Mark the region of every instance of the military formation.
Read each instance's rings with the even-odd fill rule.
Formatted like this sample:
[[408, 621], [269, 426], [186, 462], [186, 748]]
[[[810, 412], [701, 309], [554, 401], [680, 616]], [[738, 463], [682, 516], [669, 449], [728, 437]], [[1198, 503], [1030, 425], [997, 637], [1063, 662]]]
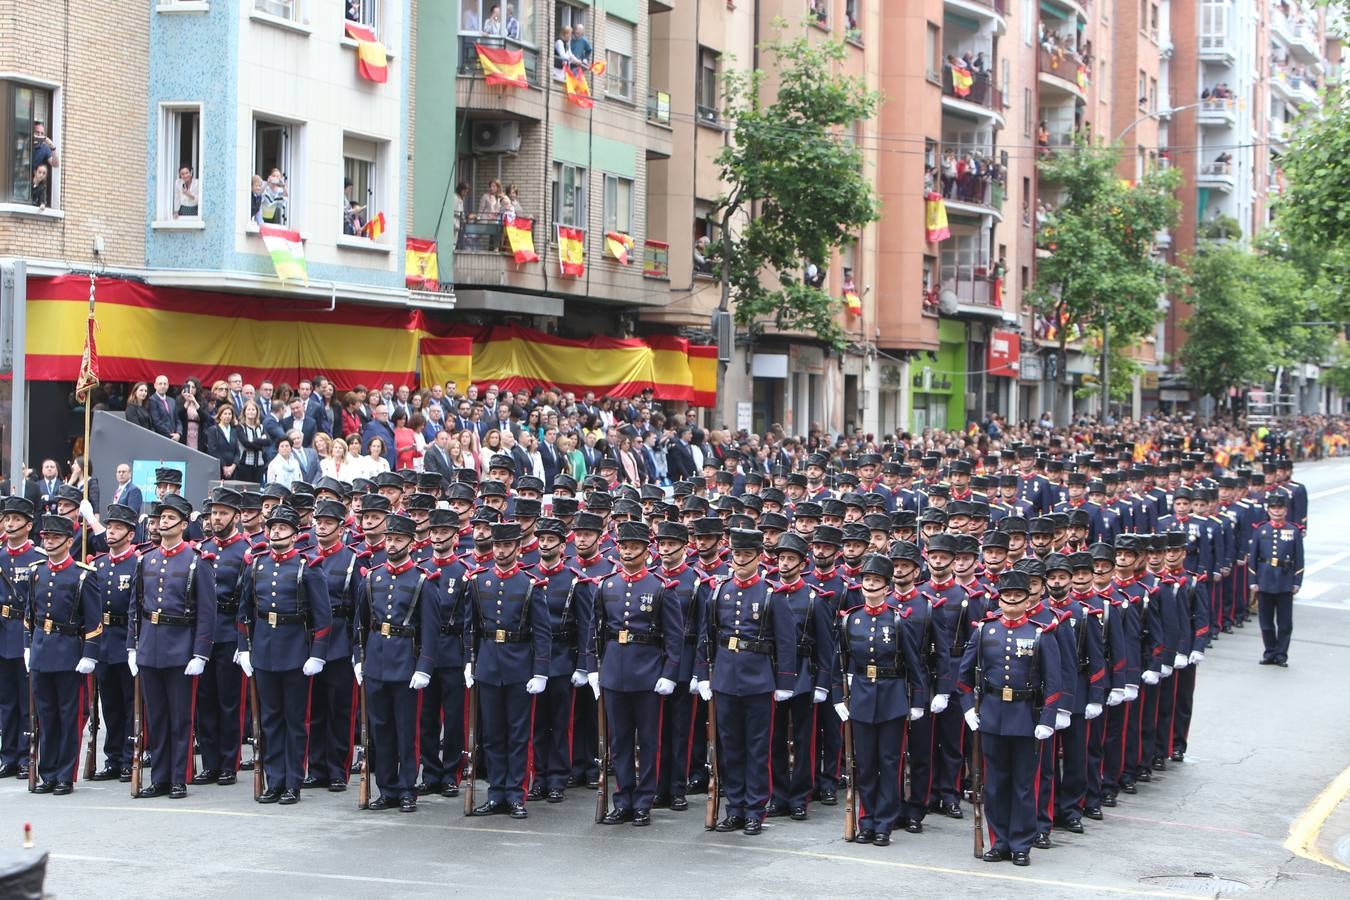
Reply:
[[220, 487], [196, 507], [181, 495], [181, 475], [161, 468], [150, 513], [114, 505], [98, 516], [67, 488], [46, 515], [18, 496], [0, 505], [7, 551], [0, 555], [0, 776], [26, 778], [34, 793], [71, 794], [78, 777], [128, 783], [135, 798], [184, 798], [190, 787], [231, 786], [248, 770], [258, 803], [294, 805], [309, 791], [345, 792], [356, 778], [359, 809], [417, 811], [420, 797], [461, 797], [465, 815], [528, 818], [532, 803], [564, 804], [580, 790], [595, 791], [597, 824], [650, 826], [654, 808], [682, 812], [702, 793], [708, 830], [759, 835], [767, 817], [802, 821], [841, 804], [847, 839], [886, 847], [897, 829], [920, 835], [927, 817], [974, 818], [977, 854], [1022, 866], [1061, 829], [1079, 834], [1162, 770], [1185, 761], [1198, 672], [1212, 643], [1258, 616], [1266, 665], [1288, 666], [1293, 597], [1301, 585], [1308, 496], [1285, 459], [1219, 464], [1171, 439], [1149, 457], [1104, 432], [1087, 453], [1067, 454], [1055, 440], [1016, 446], [992, 456], [934, 455], [897, 446], [847, 459], [812, 453], [793, 471], [741, 474], [733, 454], [718, 471], [664, 488], [558, 476], [550, 494], [508, 456], [492, 456], [486, 477], [398, 471], [347, 484], [331, 478], [253, 492]]

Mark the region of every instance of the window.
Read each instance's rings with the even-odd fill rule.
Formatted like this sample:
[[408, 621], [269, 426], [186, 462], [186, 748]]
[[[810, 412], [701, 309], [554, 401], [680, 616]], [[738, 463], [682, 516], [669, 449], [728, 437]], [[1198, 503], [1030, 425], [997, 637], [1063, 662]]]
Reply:
[[1159, 5], [1155, 3], [1150, 4], [1149, 23], [1149, 33], [1152, 39], [1157, 40], [1159, 36]]
[[1035, 39], [1038, 17], [1037, 0], [1023, 0], [1021, 18], [1024, 43], [1028, 46], [1032, 46]]
[[1024, 88], [1024, 137], [1029, 138], [1033, 136], [1034, 105], [1031, 88]]
[[926, 76], [929, 80], [940, 84], [943, 61], [941, 38], [941, 29], [930, 21], [927, 25], [927, 49], [928, 63]]
[[159, 140], [158, 193], [156, 219], [160, 221], [201, 218], [202, 212], [200, 153], [201, 129], [201, 106], [162, 107]]
[[298, 0], [254, 0], [254, 7], [255, 11], [290, 21], [295, 21], [298, 17]]
[[1158, 98], [1158, 85], [1157, 78], [1149, 78], [1148, 95], [1148, 112], [1157, 112], [1158, 108], [1157, 102]]
[[1147, 25], [1149, 0], [1139, 0], [1139, 7], [1138, 26], [1141, 33], [1145, 33]]
[[707, 48], [699, 47], [699, 64], [696, 87], [696, 114], [700, 122], [715, 124], [719, 121], [719, 96], [718, 73], [720, 57], [716, 51]]
[[535, 45], [535, 0], [509, 0], [503, 3], [498, 0], [459, 0], [459, 29], [461, 33], [486, 34], [503, 37], [519, 43]]
[[585, 27], [587, 10], [564, 2], [558, 2], [555, 8], [555, 30], [559, 33], [563, 27], [574, 28], [579, 25]]
[[[54, 119], [54, 94], [51, 89], [22, 82], [0, 81], [0, 156], [6, 180], [2, 201], [24, 205], [34, 205], [34, 164], [55, 151], [56, 166], [48, 165], [46, 175], [48, 182], [45, 204], [48, 208], [59, 208], [57, 201], [57, 178], [60, 156], [48, 143], [59, 148]], [[39, 141], [36, 136], [40, 131], [46, 141]], [[37, 195], [41, 200], [41, 188]]]
[[1006, 109], [1011, 106], [1011, 92], [1010, 87], [1012, 83], [1011, 74], [1011, 60], [1005, 56], [1000, 62], [1000, 80], [997, 86], [1001, 90], [1002, 106]]
[[586, 169], [569, 164], [555, 162], [553, 168], [553, 216], [555, 225], [563, 225], [585, 228], [587, 223], [586, 204]]
[[345, 20], [367, 27], [375, 34], [379, 35], [379, 23], [378, 10], [379, 0], [345, 0]]
[[611, 175], [604, 175], [604, 198], [603, 226], [606, 232], [613, 231], [632, 236], [633, 231], [633, 180]]
[[829, 26], [829, 8], [831, 0], [809, 0], [808, 8], [809, 14], [814, 24], [818, 27], [828, 30]]
[[605, 89], [607, 96], [617, 97], [631, 102], [634, 98], [634, 61], [635, 27], [631, 24], [610, 15], [606, 20], [606, 54], [607, 68], [605, 74]]
[[1138, 105], [1141, 110], [1146, 110], [1148, 102], [1148, 78], [1147, 74], [1144, 70], [1140, 70], [1138, 81]]
[[[343, 205], [342, 233], [357, 236], [370, 236], [364, 231], [371, 218], [382, 212], [379, 180], [378, 176], [382, 145], [378, 142], [362, 138], [343, 135], [343, 181], [344, 200], [349, 198], [351, 206]], [[346, 192], [347, 182], [351, 183], [350, 196]]]
[[846, 26], [847, 28], [846, 39], [854, 43], [861, 45], [863, 41], [861, 26], [861, 0], [846, 0], [845, 5]]
[[[250, 195], [252, 219], [259, 224], [283, 225], [293, 229], [298, 227], [295, 214], [298, 209], [296, 191], [302, 184], [297, 167], [304, 156], [297, 144], [302, 127], [290, 123], [255, 117], [253, 139], [253, 177], [262, 184], [245, 186]], [[255, 187], [259, 194], [255, 200]]]

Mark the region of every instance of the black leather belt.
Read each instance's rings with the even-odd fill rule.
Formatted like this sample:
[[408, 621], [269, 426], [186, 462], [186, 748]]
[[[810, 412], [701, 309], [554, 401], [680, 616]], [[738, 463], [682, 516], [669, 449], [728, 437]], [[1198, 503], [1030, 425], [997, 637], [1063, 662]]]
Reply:
[[102, 621], [105, 625], [120, 626], [124, 626], [128, 624], [129, 618], [127, 614], [117, 614], [109, 612], [104, 612]]
[[18, 619], [22, 617], [22, 611], [19, 606], [7, 604], [0, 606], [0, 618], [5, 619]]
[[296, 613], [290, 614], [271, 612], [258, 615], [259, 624], [265, 623], [274, 628], [282, 625], [305, 624], [308, 618], [303, 614]]
[[1031, 701], [1036, 698], [1036, 690], [1019, 690], [1008, 687], [998, 688], [986, 682], [984, 690], [985, 697], [1007, 702]]
[[552, 640], [575, 640], [577, 633], [575, 626], [569, 626], [557, 631], [552, 632]]
[[47, 634], [57, 634], [65, 636], [80, 636], [80, 628], [72, 624], [57, 621], [48, 617], [43, 619], [40, 626], [40, 630]]
[[238, 614], [239, 604], [237, 601], [231, 601], [217, 600], [216, 605], [218, 613], [232, 616]]
[[890, 667], [869, 664], [863, 667], [862, 670], [856, 673], [869, 681], [890, 680], [903, 678], [905, 674], [903, 670], [892, 666]]
[[156, 611], [152, 611], [145, 618], [152, 624], [157, 625], [183, 627], [193, 627], [196, 623], [195, 617], [187, 616], [172, 615]]
[[482, 631], [484, 641], [495, 643], [525, 643], [532, 640], [532, 633], [524, 631], [513, 631], [502, 629], [486, 629]]
[[698, 642], [698, 634], [686, 634], [683, 639], [684, 643], [689, 646], [696, 646]]
[[451, 622], [440, 626], [440, 634], [447, 635], [459, 636], [463, 633], [461, 628]]
[[765, 655], [771, 654], [773, 648], [772, 644], [766, 641], [748, 640], [734, 635], [719, 641], [719, 646], [733, 652], [747, 652]]
[[346, 620], [351, 620], [354, 614], [354, 608], [352, 605], [345, 604], [332, 607], [331, 614], [332, 618], [336, 619], [340, 618]]
[[372, 633], [387, 637], [416, 637], [417, 633], [417, 629], [412, 626], [399, 625], [388, 623], [382, 623], [372, 629]]
[[660, 646], [664, 643], [663, 637], [658, 633], [650, 632], [640, 632], [628, 629], [618, 629], [608, 628], [607, 633], [607, 638], [622, 645], [631, 644], [640, 644]]

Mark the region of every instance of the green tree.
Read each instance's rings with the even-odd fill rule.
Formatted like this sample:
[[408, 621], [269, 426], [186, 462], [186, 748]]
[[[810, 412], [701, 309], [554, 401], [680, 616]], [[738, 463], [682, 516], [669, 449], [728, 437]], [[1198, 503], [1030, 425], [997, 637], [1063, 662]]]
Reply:
[[[1135, 184], [1124, 183], [1115, 175], [1119, 149], [1081, 144], [1039, 162], [1042, 180], [1060, 186], [1064, 200], [1053, 210], [1054, 252], [1038, 262], [1036, 280], [1028, 296], [1032, 306], [1055, 322], [1076, 323], [1107, 338], [1107, 360], [1111, 359], [1110, 346], [1128, 346], [1150, 332], [1160, 317], [1159, 301], [1179, 272], [1152, 254], [1156, 231], [1175, 225], [1178, 206], [1174, 193], [1180, 178], [1175, 170], [1154, 171]], [[1059, 332], [1059, 371], [1065, 372], [1069, 327], [1060, 327]], [[1059, 410], [1061, 385], [1056, 381], [1055, 409]]]
[[728, 71], [724, 81], [724, 112], [732, 128], [732, 140], [718, 155], [721, 178], [728, 187], [713, 213], [722, 237], [711, 251], [723, 274], [723, 307], [733, 306], [736, 323], [753, 331], [770, 322], [779, 329], [812, 333], [838, 349], [846, 343], [836, 318], [842, 301], [804, 282], [803, 271], [808, 262], [826, 266], [832, 251], [855, 239], [862, 227], [878, 218], [878, 205], [863, 166], [862, 151], [844, 135], [854, 122], [874, 117], [881, 95], [867, 89], [862, 79], [838, 74], [846, 52], [845, 43], [802, 36], [761, 45], [763, 68]]
[[1202, 393], [1222, 399], [1230, 387], [1241, 387], [1251, 382], [1264, 380], [1267, 368], [1274, 359], [1274, 348], [1269, 334], [1273, 311], [1264, 305], [1252, 272], [1256, 260], [1249, 252], [1236, 246], [1226, 245], [1202, 251], [1190, 259], [1185, 298], [1191, 309], [1191, 315], [1183, 324], [1188, 336], [1180, 352], [1180, 358], [1191, 386]]

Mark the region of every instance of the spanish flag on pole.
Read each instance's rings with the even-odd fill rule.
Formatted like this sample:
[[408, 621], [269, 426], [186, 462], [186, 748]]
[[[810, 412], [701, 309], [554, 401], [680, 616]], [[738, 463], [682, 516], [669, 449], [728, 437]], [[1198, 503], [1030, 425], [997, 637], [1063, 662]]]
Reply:
[[925, 240], [930, 243], [936, 243], [947, 239], [950, 235], [947, 215], [943, 198], [936, 192], [929, 192], [925, 197]]
[[484, 74], [484, 82], [489, 85], [500, 85], [521, 88], [529, 88], [522, 50], [516, 49], [486, 47], [476, 42], [475, 46], [480, 66]]
[[260, 235], [271, 256], [277, 276], [284, 285], [288, 280], [299, 279], [308, 285], [307, 265], [305, 257], [303, 240], [297, 231], [262, 224], [260, 228]]
[[508, 243], [514, 255], [515, 263], [520, 264], [538, 262], [538, 257], [534, 247], [532, 234], [533, 220], [528, 218], [518, 216], [510, 221], [503, 224]]
[[843, 292], [843, 296], [845, 307], [850, 316], [856, 316], [860, 314], [862, 310], [861, 298], [854, 287], [846, 287]]
[[957, 97], [964, 98], [970, 94], [973, 81], [973, 76], [969, 70], [960, 66], [952, 66], [952, 72], [953, 90]]
[[579, 277], [583, 276], [585, 271], [584, 252], [584, 241], [585, 233], [583, 229], [559, 225], [557, 229], [557, 241], [561, 275]]
[[386, 220], [383, 212], [379, 212], [367, 222], [363, 229], [369, 239], [376, 240], [383, 234], [386, 229]]
[[618, 232], [610, 231], [605, 233], [607, 254], [623, 265], [629, 265], [629, 253], [633, 246], [633, 240], [631, 236]]
[[571, 66], [564, 66], [565, 78], [565, 88], [567, 99], [575, 105], [581, 108], [592, 108], [594, 104], [584, 72]]
[[358, 72], [361, 77], [374, 83], [385, 83], [388, 78], [388, 71], [386, 49], [371, 29], [348, 20], [345, 24], [347, 34], [358, 43], [357, 52]]
[[437, 241], [407, 236], [405, 247], [405, 283], [408, 288], [435, 292], [439, 289], [438, 272]]

